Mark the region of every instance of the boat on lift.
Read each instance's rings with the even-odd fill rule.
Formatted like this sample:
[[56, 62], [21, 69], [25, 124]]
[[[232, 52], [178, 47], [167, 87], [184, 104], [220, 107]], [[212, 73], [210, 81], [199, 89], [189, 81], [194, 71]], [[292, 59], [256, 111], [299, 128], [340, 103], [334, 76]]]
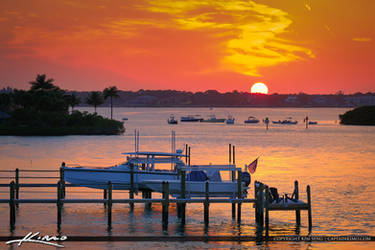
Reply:
[[[238, 194], [239, 184], [241, 188], [241, 192], [240, 196], [243, 198], [247, 196], [248, 187], [251, 181], [250, 174], [247, 172], [242, 172], [240, 184], [238, 180], [222, 180], [220, 172], [225, 171], [241, 171], [241, 169], [234, 166], [236, 165], [194, 165], [186, 168], [187, 174], [185, 184], [185, 198], [196, 197], [204, 197], [206, 193], [206, 182], [208, 182], [209, 190], [208, 196], [213, 197], [228, 197], [235, 198]], [[163, 192], [163, 182], [168, 182], [169, 186], [169, 193], [175, 197], [180, 197], [182, 188], [181, 178], [180, 180], [146, 180], [141, 183], [143, 185], [155, 192]]]
[[[101, 189], [105, 189], [109, 181], [113, 184], [113, 189], [122, 190], [129, 190], [131, 187], [131, 175], [133, 175], [134, 187], [137, 190], [147, 188], [141, 184], [143, 181], [156, 179], [166, 181], [178, 180], [177, 171], [185, 165], [181, 158], [186, 157], [181, 150], [177, 150], [176, 153], [152, 152], [136, 152], [122, 153], [127, 156], [127, 161], [118, 165], [109, 167], [70, 167], [63, 164], [62, 168], [64, 172], [64, 181], [80, 186]], [[174, 166], [172, 170], [168, 170], [158, 169], [156, 166], [160, 164], [173, 164]]]

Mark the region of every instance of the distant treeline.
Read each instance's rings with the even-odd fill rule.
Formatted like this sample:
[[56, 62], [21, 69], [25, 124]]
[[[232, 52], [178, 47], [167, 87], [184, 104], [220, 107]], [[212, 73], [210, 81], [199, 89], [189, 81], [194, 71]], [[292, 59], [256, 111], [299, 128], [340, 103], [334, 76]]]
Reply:
[[[255, 94], [251, 94], [247, 92], [241, 92], [235, 91], [231, 92], [221, 93], [215, 90], [208, 90], [204, 92], [191, 92], [171, 90], [142, 90], [136, 91], [117, 91], [118, 98], [113, 99], [113, 106], [122, 107], [168, 107], [172, 106], [179, 107], [232, 107], [350, 107], [366, 105], [375, 105], [375, 93], [365, 93], [367, 94], [358, 93], [351, 95], [344, 95], [340, 93], [328, 95], [310, 95], [302, 93], [296, 94], [273, 94], [269, 95]], [[91, 92], [71, 92], [76, 94], [82, 100], [86, 100]], [[103, 105], [110, 106], [108, 99]], [[90, 106], [85, 103], [81, 103], [80, 106]]]
[[[215, 90], [208, 90], [204, 92], [192, 92], [172, 90], [141, 90], [137, 91], [127, 91], [117, 90], [116, 94], [116, 98], [104, 100], [97, 106], [111, 106], [111, 99], [113, 106], [122, 107], [168, 107], [172, 106], [179, 107], [242, 107], [351, 107], [367, 105], [375, 105], [375, 93], [357, 93], [349, 95], [345, 95], [339, 91], [337, 94], [321, 95], [311, 95], [303, 93], [295, 94], [272, 94], [268, 95], [256, 94], [251, 94], [247, 92], [240, 92], [236, 91], [221, 93]], [[84, 101], [88, 99], [92, 92], [78, 91], [66, 91], [66, 93], [73, 94], [83, 101], [77, 106], [92, 106], [92, 104]], [[3, 89], [3, 91], [11, 91], [11, 89]]]

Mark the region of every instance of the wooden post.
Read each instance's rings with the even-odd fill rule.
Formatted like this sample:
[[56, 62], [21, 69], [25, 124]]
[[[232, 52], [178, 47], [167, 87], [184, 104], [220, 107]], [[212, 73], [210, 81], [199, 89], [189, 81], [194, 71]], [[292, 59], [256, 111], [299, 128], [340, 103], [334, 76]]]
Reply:
[[[234, 203], [232, 203], [232, 217], [233, 221], [235, 219], [236, 211], [236, 204]], [[233, 160], [232, 164], [235, 165], [235, 147], [233, 144]], [[235, 180], [235, 171], [233, 171], [231, 172], [232, 178], [232, 182], [236, 181]]]
[[[299, 198], [299, 190], [298, 181], [296, 180], [294, 184], [294, 189], [295, 199], [298, 200]], [[296, 225], [299, 226], [300, 226], [301, 222], [300, 223], [301, 219], [300, 210], [296, 210], [295, 212], [296, 216]]]
[[205, 193], [204, 210], [204, 220], [205, 226], [208, 226], [209, 222], [209, 183], [210, 182], [206, 181], [205, 186]]
[[65, 192], [65, 183], [64, 172], [65, 162], [63, 162], [61, 167], [60, 168], [60, 179], [62, 187], [62, 198], [65, 198], [66, 193]]
[[264, 187], [262, 183], [258, 182], [257, 181], [258, 186], [256, 189], [256, 207], [255, 211], [256, 215], [256, 220], [257, 228], [261, 229], [259, 230], [262, 231], [263, 231], [263, 218], [264, 220], [263, 213], [264, 206], [263, 201], [263, 191]]
[[[143, 191], [142, 193], [144, 198], [149, 199], [153, 198], [152, 197], [152, 191]], [[145, 204], [145, 208], [146, 210], [150, 210], [152, 206], [152, 202], [146, 202]]]
[[[130, 177], [130, 188], [129, 197], [130, 199], [134, 199], [134, 168], [133, 164], [130, 164], [130, 172], [131, 170]], [[128, 203], [130, 204], [130, 209], [133, 213], [134, 209], [134, 203], [132, 202]]]
[[[103, 193], [103, 199], [107, 200], [107, 188], [104, 188]], [[105, 203], [104, 203], [104, 204], [105, 209], [107, 204]]]
[[110, 231], [112, 227], [112, 184], [109, 180], [107, 188], [108, 195], [107, 204], [107, 220], [108, 218], [107, 226], [108, 224], [107, 230]]
[[61, 228], [61, 227], [62, 207], [62, 201], [61, 203], [62, 195], [62, 190], [61, 179], [57, 184], [57, 227], [59, 232]]
[[[242, 174], [240, 170], [239, 170], [237, 175], [238, 181], [237, 179], [238, 184], [238, 188], [237, 195], [238, 199], [242, 199]], [[240, 223], [241, 221], [241, 205], [242, 205], [240, 201], [237, 205], [237, 222]]]
[[167, 182], [163, 181], [162, 186], [163, 184], [163, 195], [162, 212], [162, 218], [163, 230], [167, 230], [168, 226], [168, 219], [169, 201], [169, 183]]
[[9, 201], [10, 211], [10, 227], [11, 231], [13, 231], [15, 227], [16, 216], [15, 215], [15, 200], [14, 202], [15, 196], [15, 183], [13, 180], [10, 184], [10, 197]]
[[[186, 198], [186, 171], [184, 170], [182, 170], [181, 183], [181, 198], [184, 199]], [[182, 224], [185, 224], [185, 216], [186, 204], [184, 201], [181, 206], [181, 220]], [[189, 148], [189, 164], [190, 162], [190, 146]]]
[[[18, 201], [19, 197], [19, 170], [20, 169], [16, 168], [15, 173], [15, 199], [17, 199]], [[17, 209], [19, 205], [18, 203], [17, 203], [16, 204]]]
[[269, 188], [270, 187], [266, 186], [265, 195], [266, 196], [265, 199], [265, 224], [266, 238], [270, 237], [269, 236]]
[[186, 144], [185, 147], [185, 164], [187, 164], [188, 160], [188, 144]]
[[309, 232], [313, 231], [312, 230], [312, 219], [311, 202], [311, 194], [310, 187], [308, 184], [307, 189], [307, 194], [308, 210], [308, 222], [309, 226], [308, 224]]
[[188, 150], [188, 166], [190, 166], [191, 162], [191, 149], [189, 145]]

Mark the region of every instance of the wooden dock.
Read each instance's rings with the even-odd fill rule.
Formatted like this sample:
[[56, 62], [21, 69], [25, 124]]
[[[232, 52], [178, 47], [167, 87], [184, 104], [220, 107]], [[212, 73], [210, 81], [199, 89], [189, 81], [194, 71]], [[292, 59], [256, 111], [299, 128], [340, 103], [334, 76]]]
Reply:
[[[9, 222], [10, 230], [13, 231], [16, 225], [16, 210], [20, 204], [33, 203], [52, 203], [56, 204], [57, 210], [57, 217], [56, 222], [58, 230], [61, 231], [62, 217], [62, 209], [65, 204], [91, 204], [93, 203], [102, 204], [106, 207], [107, 217], [107, 227], [110, 231], [112, 227], [112, 206], [117, 203], [128, 204], [132, 212], [136, 203], [141, 203], [150, 208], [152, 204], [157, 203], [162, 205], [162, 216], [161, 220], [164, 231], [168, 229], [169, 208], [171, 203], [175, 203], [177, 207], [177, 215], [181, 223], [185, 225], [186, 219], [186, 204], [193, 203], [200, 203], [203, 207], [203, 218], [205, 226], [209, 226], [210, 204], [215, 203], [232, 204], [232, 217], [234, 221], [237, 218], [237, 222], [241, 223], [241, 211], [243, 203], [252, 203], [255, 210], [255, 220], [257, 227], [257, 237], [263, 237], [263, 231], [268, 238], [269, 230], [269, 211], [286, 211], [294, 210], [296, 215], [296, 225], [301, 226], [300, 210], [308, 210], [308, 228], [310, 233], [312, 229], [311, 198], [310, 186], [307, 186], [307, 202], [299, 202], [295, 204], [277, 203], [269, 203], [269, 187], [261, 182], [255, 181], [254, 186], [254, 198], [250, 199], [242, 198], [241, 189], [241, 171], [237, 172], [238, 188], [236, 197], [230, 198], [213, 198], [209, 196], [209, 182], [207, 181], [205, 187], [205, 197], [199, 198], [186, 198], [185, 183], [186, 180], [184, 171], [181, 171], [181, 195], [177, 198], [171, 198], [169, 191], [169, 182], [163, 182], [163, 187], [162, 198], [158, 199], [152, 198], [151, 190], [142, 190], [142, 198], [134, 198], [134, 190], [132, 187], [129, 192], [129, 199], [113, 199], [113, 183], [109, 182], [103, 192], [103, 199], [66, 199], [66, 187], [80, 187], [73, 184], [65, 183], [63, 167], [60, 171], [52, 170], [2, 170], [1, 172], [5, 172], [14, 173], [14, 177], [1, 177], [2, 179], [9, 178], [14, 179], [8, 184], [0, 184], [0, 188], [9, 188], [9, 199], [0, 199], [0, 203], [5, 204], [9, 204]], [[45, 188], [47, 187], [56, 188], [56, 199], [20, 199], [19, 195], [20, 189], [33, 188]], [[20, 172], [57, 172], [60, 176], [43, 176], [39, 177], [25, 176], [20, 176]], [[20, 183], [20, 179], [27, 177], [29, 179], [59, 179], [58, 183]], [[294, 191], [297, 201], [299, 197], [298, 181], [294, 182]], [[234, 178], [235, 172], [231, 174]], [[236, 205], [237, 207], [237, 216], [236, 215]]]

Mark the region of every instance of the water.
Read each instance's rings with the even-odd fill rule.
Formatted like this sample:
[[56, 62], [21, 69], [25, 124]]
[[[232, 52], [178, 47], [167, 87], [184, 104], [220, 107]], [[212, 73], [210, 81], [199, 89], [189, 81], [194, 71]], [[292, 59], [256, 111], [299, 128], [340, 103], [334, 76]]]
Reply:
[[[375, 127], [363, 126], [342, 126], [338, 124], [338, 115], [343, 113], [348, 109], [336, 108], [316, 108], [306, 109], [282, 108], [115, 108], [114, 113], [115, 119], [130, 118], [126, 123], [126, 133], [121, 136], [105, 136], [19, 137], [7, 136], [0, 137], [0, 169], [58, 169], [62, 162], [94, 166], [106, 166], [115, 164], [124, 160], [121, 152], [134, 151], [134, 129], [140, 129], [140, 150], [149, 151], [171, 151], [170, 137], [171, 129], [175, 130], [177, 135], [176, 147], [182, 149], [185, 142], [191, 146], [191, 164], [228, 163], [228, 143], [236, 145], [236, 164], [243, 167], [260, 155], [258, 168], [252, 179], [277, 187], [280, 193], [292, 193], [294, 180], [299, 180], [301, 199], [306, 200], [305, 188], [309, 183], [312, 193], [313, 235], [375, 235], [375, 198], [375, 186], [373, 182], [375, 175]], [[188, 204], [186, 226], [182, 229], [176, 218], [176, 210], [174, 204], [170, 209], [169, 227], [167, 232], [162, 232], [161, 221], [161, 206], [153, 205], [152, 211], [145, 211], [143, 205], [136, 204], [134, 214], [129, 213], [129, 207], [124, 204], [114, 204], [113, 209], [113, 228], [111, 235], [204, 235], [203, 206], [196, 204]], [[106, 213], [102, 205], [65, 204], [63, 214], [62, 233], [68, 235], [107, 235], [106, 226]], [[251, 204], [243, 205], [241, 226], [231, 220], [231, 206], [227, 204], [211, 204], [210, 209], [210, 225], [208, 231], [208, 235], [255, 235], [254, 211]], [[31, 231], [39, 231], [45, 234], [56, 234], [56, 205], [31, 205], [21, 204], [18, 211], [16, 229], [13, 235], [24, 235]], [[296, 235], [294, 212], [270, 212], [270, 235]], [[180, 123], [176, 125], [167, 125], [167, 119], [172, 112], [177, 117], [189, 114], [206, 116], [214, 113], [218, 118], [227, 117], [230, 112], [236, 119], [236, 124]], [[199, 242], [181, 243], [139, 243], [126, 243], [128, 247], [136, 248], [213, 247], [259, 247], [252, 243], [203, 243]], [[298, 125], [270, 125], [270, 129], [266, 132], [264, 124], [246, 124], [242, 122], [251, 115], [263, 120], [266, 116], [273, 120], [278, 120], [290, 116], [299, 121]], [[311, 246], [318, 248], [350, 246], [347, 243], [271, 243], [267, 247], [307, 248]], [[102, 192], [93, 192], [89, 189], [68, 189], [66, 198], [102, 198]], [[21, 193], [21, 198], [40, 197], [55, 198], [56, 193], [54, 189], [28, 189]], [[8, 224], [8, 205], [3, 203], [0, 207], [0, 235], [10, 235]], [[307, 213], [302, 211], [300, 235], [307, 235]], [[124, 245], [116, 242], [108, 243], [95, 243], [98, 248], [115, 248]], [[307, 114], [311, 120], [318, 121], [318, 125], [312, 125], [306, 130], [302, 121]], [[128, 198], [127, 192], [116, 192], [114, 198]], [[109, 116], [109, 108], [99, 108], [98, 113]], [[2, 188], [0, 198], [8, 198], [8, 190]], [[35, 180], [23, 179], [22, 182], [35, 182]], [[87, 243], [87, 248], [93, 248], [92, 243]], [[253, 188], [252, 182], [250, 192], [252, 198]], [[152, 197], [161, 197], [157, 193]], [[75, 243], [66, 243], [67, 247]], [[2, 183], [10, 181], [1, 179]], [[368, 244], [359, 245], [365, 248]]]

